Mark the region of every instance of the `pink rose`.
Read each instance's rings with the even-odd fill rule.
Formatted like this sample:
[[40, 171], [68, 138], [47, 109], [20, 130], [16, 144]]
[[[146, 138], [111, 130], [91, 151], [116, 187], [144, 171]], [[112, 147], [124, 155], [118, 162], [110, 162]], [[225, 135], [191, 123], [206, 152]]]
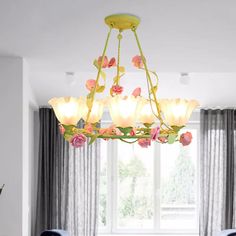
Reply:
[[151, 139], [147, 138], [143, 138], [138, 140], [138, 144], [143, 148], [148, 148], [149, 145], [150, 147], [151, 143]]
[[132, 60], [133, 65], [138, 68], [143, 68], [144, 64], [143, 65], [142, 57], [138, 55], [137, 55], [133, 57]]
[[[102, 63], [102, 68], [104, 68], [108, 67], [108, 63], [109, 64], [107, 56], [104, 56], [103, 65]], [[102, 57], [101, 55], [98, 59], [98, 65], [100, 66], [102, 61]]]
[[136, 97], [141, 95], [141, 88], [139, 87], [137, 87], [132, 93], [133, 96]]
[[157, 128], [152, 128], [150, 133], [151, 135], [151, 139], [152, 141], [156, 141], [158, 137], [160, 129], [159, 127], [155, 127]]
[[122, 87], [118, 85], [113, 85], [111, 89], [113, 95], [114, 94], [121, 94], [123, 91], [123, 87]]
[[183, 146], [186, 146], [190, 144], [192, 140], [192, 134], [190, 132], [186, 132], [186, 133], [181, 134], [179, 142], [182, 143]]
[[95, 80], [91, 79], [89, 80], [87, 80], [86, 83], [86, 88], [90, 91], [91, 91], [95, 88], [96, 82]]
[[108, 64], [108, 68], [116, 66], [116, 60], [113, 56], [113, 58], [111, 58]]
[[63, 125], [60, 124], [59, 126], [59, 130], [62, 135], [65, 133], [65, 129]]
[[88, 133], [92, 133], [93, 132], [93, 128], [92, 124], [89, 123], [85, 125], [84, 128]]
[[80, 147], [84, 146], [84, 145], [86, 141], [86, 136], [82, 134], [75, 134], [70, 141], [70, 142], [72, 145], [72, 146], [77, 148]]
[[158, 140], [162, 143], [166, 143], [168, 141], [166, 137], [158, 137]]

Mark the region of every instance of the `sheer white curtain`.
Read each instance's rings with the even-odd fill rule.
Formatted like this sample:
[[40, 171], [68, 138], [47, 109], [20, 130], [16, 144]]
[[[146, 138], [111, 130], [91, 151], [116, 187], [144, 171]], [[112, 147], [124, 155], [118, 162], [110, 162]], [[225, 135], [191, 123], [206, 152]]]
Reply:
[[236, 115], [235, 110], [225, 109], [227, 110], [201, 110], [201, 138], [200, 173], [200, 232], [200, 236], [215, 236], [223, 229], [232, 228], [236, 228], [235, 220], [236, 180], [236, 160], [235, 155], [236, 133], [235, 134], [236, 126]]
[[39, 235], [42, 230], [56, 228], [68, 230], [71, 236], [92, 236], [96, 235], [97, 229], [98, 201], [99, 178], [100, 162], [100, 145], [98, 141], [91, 145], [87, 145], [83, 148], [75, 149], [72, 147], [63, 139], [58, 130], [58, 123], [52, 110], [48, 108], [41, 108], [39, 113], [40, 117], [40, 134], [39, 155], [38, 188], [37, 211], [35, 235]]

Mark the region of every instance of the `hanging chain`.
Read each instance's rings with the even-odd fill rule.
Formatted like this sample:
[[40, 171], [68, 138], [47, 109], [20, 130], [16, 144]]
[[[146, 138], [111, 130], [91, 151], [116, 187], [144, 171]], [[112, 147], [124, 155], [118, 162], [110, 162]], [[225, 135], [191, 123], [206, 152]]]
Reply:
[[117, 34], [118, 44], [118, 48], [117, 63], [117, 75], [116, 84], [117, 86], [119, 82], [120, 70], [120, 54], [121, 40], [123, 38], [121, 32], [122, 32], [120, 29], [118, 36]]
[[[147, 79], [150, 86], [151, 93], [152, 93], [155, 104], [157, 109], [158, 114], [157, 116], [154, 111], [153, 113], [160, 121], [161, 125], [165, 125], [167, 127], [165, 128], [171, 129], [168, 125], [167, 126], [163, 120], [161, 113], [160, 106], [157, 99], [156, 94], [152, 81], [148, 68], [146, 62], [141, 46], [140, 42], [138, 38], [138, 36], [136, 32], [136, 27], [135, 27], [131, 30], [135, 33], [134, 34], [141, 57], [144, 67], [146, 74]], [[152, 109], [152, 102], [150, 98], [150, 103]], [[153, 112], [153, 109], [152, 110]]]
[[90, 108], [89, 106], [88, 115], [87, 113], [86, 123], [88, 122], [91, 112], [92, 109], [95, 96], [97, 87], [99, 83], [99, 79], [100, 77], [101, 71], [105, 56], [107, 48], [111, 33], [112, 29], [112, 24], [110, 27], [109, 33], [108, 31], [107, 37], [105, 43], [105, 44], [102, 55], [101, 62], [98, 66], [98, 71], [96, 79], [95, 85], [92, 91], [91, 104], [92, 104]]

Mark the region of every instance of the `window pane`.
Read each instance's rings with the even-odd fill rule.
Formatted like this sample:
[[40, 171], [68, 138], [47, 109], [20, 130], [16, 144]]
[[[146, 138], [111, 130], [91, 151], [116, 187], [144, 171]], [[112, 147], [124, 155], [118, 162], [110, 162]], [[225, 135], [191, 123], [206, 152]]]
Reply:
[[197, 157], [197, 138], [197, 130], [193, 129], [189, 132], [192, 132], [193, 138], [192, 143], [188, 146], [183, 147], [181, 144], [177, 143], [170, 145], [161, 145], [161, 193], [160, 226], [161, 229], [197, 229]]
[[153, 228], [153, 192], [154, 194], [153, 185], [153, 166], [154, 146], [147, 148], [142, 148], [137, 144], [129, 144], [118, 141], [118, 145], [117, 150], [118, 154], [117, 167], [118, 171], [117, 178], [117, 202], [118, 200], [117, 209], [117, 218], [118, 216], [117, 224], [118, 228], [141, 229], [149, 228]]
[[103, 228], [106, 227], [107, 223], [107, 218], [106, 220], [107, 212], [107, 179], [108, 181], [107, 172], [107, 142], [103, 140], [101, 140], [101, 152], [100, 177], [100, 187], [99, 192], [100, 190], [99, 201], [99, 228]]

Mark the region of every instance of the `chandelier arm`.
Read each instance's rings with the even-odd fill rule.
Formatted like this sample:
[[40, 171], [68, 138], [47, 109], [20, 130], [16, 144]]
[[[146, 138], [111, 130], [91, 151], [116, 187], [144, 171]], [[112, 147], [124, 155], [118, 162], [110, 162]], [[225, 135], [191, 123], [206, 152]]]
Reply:
[[105, 44], [102, 55], [101, 62], [98, 66], [98, 71], [96, 79], [95, 85], [91, 93], [92, 94], [91, 99], [91, 105], [88, 110], [87, 118], [86, 119], [86, 123], [88, 122], [91, 112], [93, 105], [94, 100], [96, 92], [96, 91], [98, 84], [101, 72], [102, 67], [104, 60], [107, 48], [111, 33], [112, 29], [112, 27], [111, 25], [108, 33], [107, 36], [105, 43]]
[[137, 31], [136, 33], [136, 28], [133, 28], [132, 30], [134, 33], [137, 44], [138, 47], [141, 55], [143, 64], [144, 64], [144, 68], [146, 73], [146, 75], [148, 82], [149, 83], [151, 88], [151, 92], [153, 96], [154, 100], [157, 110], [158, 114], [158, 118], [160, 121], [161, 125], [165, 124], [164, 125], [169, 129], [172, 129], [167, 125], [166, 125], [161, 115], [160, 106], [157, 100], [156, 94], [154, 88], [148, 68], [146, 62], [141, 46], [140, 42], [138, 38]]
[[117, 74], [116, 85], [120, 84], [119, 83], [120, 75], [120, 54], [121, 42], [122, 36], [121, 31], [120, 29], [118, 36], [117, 35], [118, 41], [118, 48], [117, 63]]

